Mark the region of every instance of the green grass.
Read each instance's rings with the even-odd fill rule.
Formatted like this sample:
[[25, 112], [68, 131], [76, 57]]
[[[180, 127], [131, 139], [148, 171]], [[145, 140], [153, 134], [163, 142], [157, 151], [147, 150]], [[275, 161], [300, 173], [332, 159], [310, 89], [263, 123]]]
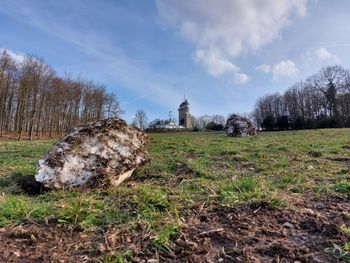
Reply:
[[168, 253], [172, 251], [172, 239], [178, 234], [179, 230], [179, 225], [177, 224], [171, 224], [168, 226], [156, 236], [154, 238], [152, 243], [155, 248], [160, 250], [166, 253]]
[[29, 221], [39, 221], [50, 215], [53, 211], [53, 207], [47, 203], [43, 203], [39, 200], [34, 200], [25, 196], [10, 196], [2, 198], [4, 199], [0, 204], [0, 227], [10, 224], [17, 224]]
[[[262, 133], [255, 137], [239, 138], [229, 138], [225, 134], [211, 133], [180, 133], [150, 134], [149, 150], [152, 162], [136, 171], [129, 181], [117, 188], [104, 191], [78, 192], [68, 192], [60, 191], [47, 193], [39, 196], [27, 196], [20, 192], [16, 183], [22, 176], [35, 174], [37, 161], [42, 158], [53, 141], [0, 141], [0, 227], [28, 222], [43, 222], [48, 221], [70, 226], [79, 226], [92, 231], [116, 227], [142, 232], [152, 237], [154, 248], [170, 252], [172, 240], [181, 229], [180, 217], [193, 207], [203, 203], [214, 206], [231, 206], [259, 204], [263, 203], [271, 209], [279, 209], [288, 204], [288, 196], [293, 193], [309, 194], [330, 193], [338, 195], [350, 195], [350, 165], [346, 158], [350, 157], [349, 144], [350, 129], [326, 129], [328, 130], [297, 131]], [[117, 259], [108, 262], [124, 262]]]
[[350, 262], [350, 242], [347, 242], [342, 245], [332, 244], [332, 247], [326, 248], [325, 250], [327, 253], [332, 254], [341, 261], [344, 262]]
[[350, 181], [342, 181], [337, 183], [333, 186], [333, 188], [334, 190], [341, 193], [350, 193]]

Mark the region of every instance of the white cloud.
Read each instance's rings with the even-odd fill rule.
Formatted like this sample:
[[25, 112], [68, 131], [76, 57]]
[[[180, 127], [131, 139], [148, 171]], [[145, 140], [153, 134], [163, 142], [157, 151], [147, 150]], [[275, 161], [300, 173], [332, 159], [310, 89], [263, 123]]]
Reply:
[[315, 69], [316, 69], [329, 65], [339, 64], [341, 61], [339, 57], [331, 52], [325, 47], [319, 47], [315, 48], [311, 48], [302, 54], [301, 53], [301, 57], [302, 67], [303, 73], [307, 72], [311, 73], [315, 71]]
[[5, 50], [9, 56], [13, 58], [12, 59], [16, 62], [19, 63], [23, 62], [25, 55], [21, 53], [17, 52], [15, 52], [11, 50], [4, 48], [0, 48], [0, 54], [2, 54]]
[[256, 70], [260, 72], [267, 73], [271, 72], [271, 66], [269, 65], [263, 64], [255, 68]]
[[[232, 73], [237, 74], [236, 67], [232, 61], [243, 53], [258, 49], [270, 43], [279, 37], [281, 30], [288, 25], [293, 17], [301, 17], [305, 15], [307, 0], [247, 0], [243, 1], [237, 0], [190, 0], [155, 0], [162, 20], [178, 28], [180, 35], [193, 43], [196, 49], [194, 56], [197, 62], [202, 63], [210, 74], [214, 76], [219, 76]], [[213, 57], [213, 53], [220, 54]]]
[[207, 50], [199, 49], [195, 52], [194, 57], [195, 61], [200, 63], [204, 65], [212, 76], [217, 77], [225, 74], [239, 71], [239, 68], [230, 61], [223, 57], [218, 50]]
[[311, 65], [317, 63], [323, 64], [326, 63], [339, 63], [340, 59], [334, 54], [330, 52], [327, 48], [322, 47], [318, 48], [312, 49], [303, 54], [302, 57], [306, 63]]
[[299, 69], [296, 66], [294, 62], [290, 60], [285, 60], [287, 61], [282, 61], [276, 64], [272, 67], [272, 70], [273, 78], [276, 79], [282, 76], [283, 77], [292, 77], [298, 74], [299, 73]]
[[294, 62], [290, 60], [286, 60], [280, 62], [273, 65], [271, 65], [263, 64], [257, 67], [256, 66], [256, 70], [264, 73], [272, 73], [273, 77], [276, 81], [279, 77], [293, 77], [299, 74], [299, 70]]
[[338, 60], [337, 56], [336, 56], [328, 51], [326, 48], [319, 48], [314, 50], [314, 54], [321, 60], [323, 61], [328, 60]]
[[234, 77], [235, 78], [235, 82], [238, 84], [242, 84], [248, 82], [250, 79], [248, 75], [243, 73], [236, 73]]
[[215, 49], [206, 50], [204, 49], [198, 49], [194, 54], [194, 60], [199, 63], [205, 66], [209, 74], [215, 77], [218, 77], [223, 75], [232, 74], [234, 77], [234, 82], [237, 84], [242, 84], [248, 82], [250, 78], [247, 74], [240, 72], [240, 68], [233, 64], [230, 60], [226, 58], [221, 54], [219, 50]]

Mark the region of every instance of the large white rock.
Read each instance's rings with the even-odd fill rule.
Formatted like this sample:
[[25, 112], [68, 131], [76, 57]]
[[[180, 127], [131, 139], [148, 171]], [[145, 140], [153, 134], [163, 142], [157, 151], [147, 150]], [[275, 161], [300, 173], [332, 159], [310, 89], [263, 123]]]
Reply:
[[36, 181], [42, 183], [44, 187], [51, 189], [56, 189], [78, 187], [96, 187], [113, 185], [117, 186], [132, 174], [135, 168], [148, 162], [149, 158], [146, 148], [148, 140], [145, 133], [128, 125], [125, 121], [118, 119], [107, 119], [89, 123], [90, 124], [76, 128], [53, 146], [46, 155], [45, 160], [39, 160], [38, 171], [35, 177]]
[[253, 122], [247, 118], [234, 114], [232, 114], [227, 120], [226, 126], [225, 129], [227, 135], [230, 136], [235, 137], [248, 136], [252, 136], [257, 134], [257, 130]]

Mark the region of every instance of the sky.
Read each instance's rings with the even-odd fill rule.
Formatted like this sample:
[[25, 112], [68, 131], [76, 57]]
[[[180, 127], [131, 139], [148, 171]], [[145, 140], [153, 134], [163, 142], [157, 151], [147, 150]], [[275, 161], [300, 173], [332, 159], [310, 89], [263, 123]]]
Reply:
[[106, 86], [109, 91], [116, 94], [125, 113], [122, 118], [131, 121], [136, 111], [141, 108], [146, 112], [149, 120], [168, 117], [169, 111], [176, 117], [178, 106], [184, 98], [188, 99], [192, 115], [242, 113], [249, 113], [260, 96], [277, 92], [281, 93], [293, 84], [316, 72], [323, 66], [337, 64], [350, 68], [350, 0], [329, 1], [325, 0], [123, 0], [0, 0], [0, 51], [6, 49], [19, 62], [25, 54], [32, 54], [42, 58], [62, 76], [67, 72]]

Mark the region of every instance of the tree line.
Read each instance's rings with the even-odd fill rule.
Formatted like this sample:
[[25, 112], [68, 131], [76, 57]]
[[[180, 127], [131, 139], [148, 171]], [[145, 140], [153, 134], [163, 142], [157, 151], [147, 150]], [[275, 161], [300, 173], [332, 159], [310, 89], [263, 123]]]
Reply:
[[[226, 123], [226, 118], [222, 115], [204, 115], [197, 117], [191, 115], [191, 125], [193, 131], [202, 131], [206, 130], [211, 131], [220, 131], [224, 130]], [[143, 130], [148, 129], [146, 128], [152, 129], [151, 127], [157, 124], [161, 124], [165, 125], [171, 123], [176, 123], [176, 120], [170, 115], [168, 119], [160, 119], [158, 118], [148, 122], [148, 118], [146, 112], [140, 108], [135, 114], [131, 125], [135, 127], [139, 128]]]
[[68, 74], [64, 77], [59, 77], [55, 72], [42, 58], [38, 58], [31, 55], [26, 55], [22, 61], [16, 61], [5, 51], [1, 54], [0, 61], [0, 138], [6, 133], [21, 140], [26, 134], [30, 140], [35, 137], [39, 138], [46, 133], [51, 137], [55, 134], [62, 135], [73, 127], [90, 121], [97, 120], [104, 117], [117, 117], [122, 113], [116, 96], [112, 93], [107, 92], [104, 85], [100, 85], [89, 81], [78, 78], [73, 79]]
[[219, 115], [218, 114], [214, 115], [203, 115], [198, 117], [192, 116], [191, 117], [191, 123], [194, 130], [197, 131], [207, 130], [212, 131], [220, 131], [224, 130], [226, 123], [226, 119], [223, 115]]
[[264, 96], [258, 99], [253, 112], [253, 116], [258, 126], [263, 129], [268, 130], [304, 129], [323, 128], [350, 127], [350, 71], [338, 65], [323, 67], [319, 72], [307, 78], [303, 81], [294, 84], [282, 94], [278, 93]]

